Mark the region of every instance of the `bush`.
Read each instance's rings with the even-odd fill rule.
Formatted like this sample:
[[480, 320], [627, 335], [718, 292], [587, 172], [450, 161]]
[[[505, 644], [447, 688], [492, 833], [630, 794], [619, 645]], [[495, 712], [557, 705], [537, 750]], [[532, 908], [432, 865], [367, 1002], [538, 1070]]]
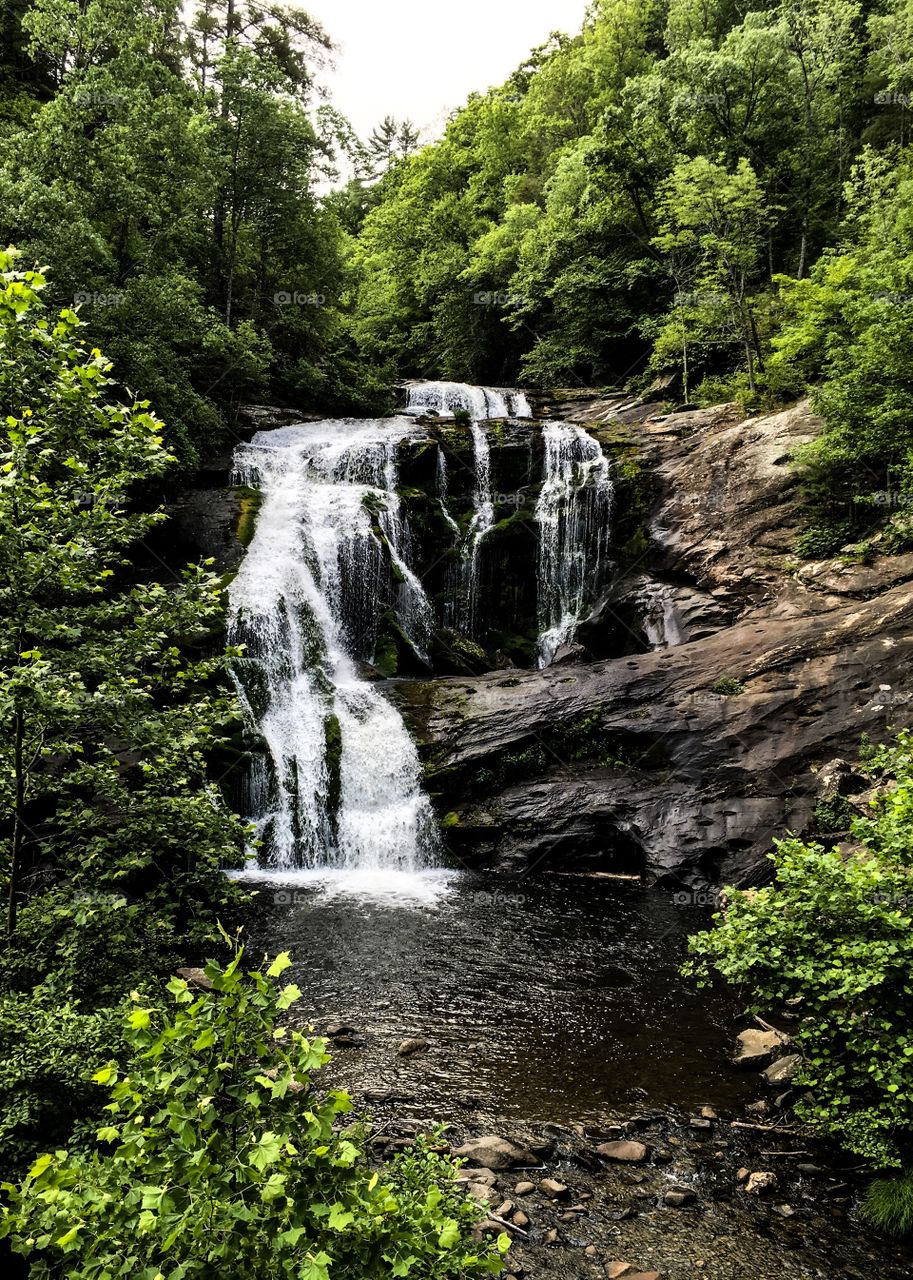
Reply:
[[0, 1216], [0, 1236], [29, 1259], [34, 1279], [59, 1275], [88, 1280], [112, 1277], [223, 1280], [226, 1275], [262, 1280], [285, 1276], [310, 1280], [371, 1280], [375, 1277], [465, 1277], [500, 1273], [509, 1238], [476, 1248], [469, 1237], [479, 1212], [455, 1186], [452, 1166], [421, 1144], [415, 1153], [399, 1157], [383, 1177], [367, 1168], [358, 1127], [341, 1127], [352, 1106], [346, 1093], [314, 1090], [311, 1077], [329, 1061], [325, 1042], [285, 1026], [286, 1011], [301, 995], [293, 984], [280, 991], [274, 983], [291, 961], [280, 955], [265, 974], [241, 972], [241, 949], [226, 967], [206, 965], [207, 990], [196, 993], [178, 976], [168, 983], [173, 1010], [147, 1007], [134, 992], [126, 1038], [135, 1060], [122, 1078], [113, 1062], [96, 1073], [94, 1080], [109, 1090], [108, 1123], [97, 1131], [97, 1148], [88, 1155], [60, 1150], [39, 1155], [20, 1187], [4, 1184], [9, 1203]]
[[899, 1237], [909, 1235], [913, 1230], [913, 1172], [908, 1172], [897, 1178], [875, 1180], [868, 1188], [860, 1209], [860, 1213], [864, 1221], [888, 1234]]
[[894, 747], [880, 749], [872, 762], [884, 783], [870, 818], [856, 819], [851, 830], [862, 851], [851, 856], [793, 838], [778, 843], [773, 858], [777, 882], [771, 887], [743, 892], [727, 889], [715, 929], [690, 940], [695, 959], [688, 969], [704, 985], [715, 971], [740, 989], [756, 1012], [770, 1014], [791, 1001], [802, 1015], [795, 1035], [803, 1058], [795, 1083], [804, 1090], [796, 1113], [819, 1131], [887, 1168], [907, 1164], [913, 1151], [913, 762], [913, 736], [903, 733]]

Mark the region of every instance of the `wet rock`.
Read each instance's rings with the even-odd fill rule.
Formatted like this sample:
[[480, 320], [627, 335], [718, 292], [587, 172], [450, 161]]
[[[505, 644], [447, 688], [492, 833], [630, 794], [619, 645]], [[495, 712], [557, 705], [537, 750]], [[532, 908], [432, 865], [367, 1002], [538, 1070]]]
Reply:
[[512, 1216], [512, 1220], [514, 1224], [522, 1229], [525, 1229], [529, 1227], [530, 1221], [529, 1217], [521, 1210], [517, 1210]]
[[743, 1183], [750, 1177], [750, 1170], [743, 1167], [736, 1172], [736, 1182]]
[[555, 1228], [548, 1230], [543, 1238], [543, 1242], [547, 1245], [555, 1244], [558, 1240], [558, 1232]]
[[513, 1212], [515, 1208], [513, 1202], [508, 1199], [502, 1201], [496, 1211], [496, 1215], [499, 1217], [509, 1217]]
[[696, 1198], [696, 1194], [693, 1190], [687, 1189], [673, 1189], [665, 1193], [663, 1197], [663, 1202], [666, 1206], [678, 1208], [684, 1207], [695, 1202]]
[[453, 1152], [454, 1156], [465, 1159], [476, 1165], [492, 1170], [500, 1170], [520, 1166], [535, 1166], [539, 1161], [528, 1149], [501, 1137], [493, 1135], [487, 1135], [467, 1142]]
[[701, 1131], [708, 1131], [712, 1129], [712, 1120], [702, 1117], [692, 1117], [689, 1121], [689, 1129]]
[[769, 1063], [775, 1055], [781, 1052], [787, 1039], [777, 1031], [750, 1028], [741, 1032], [737, 1037], [738, 1049], [732, 1061], [736, 1066], [748, 1069], [760, 1069]]
[[789, 1204], [784, 1203], [782, 1204], [775, 1205], [773, 1211], [783, 1218], [790, 1218], [795, 1216], [796, 1210]]
[[718, 1119], [718, 1115], [712, 1107], [706, 1106], [701, 1109], [701, 1117], [708, 1120], [714, 1121]]
[[597, 1154], [605, 1159], [625, 1163], [641, 1163], [647, 1159], [648, 1151], [647, 1147], [642, 1143], [634, 1141], [613, 1141], [604, 1143], [597, 1147]]
[[620, 1277], [629, 1276], [634, 1270], [633, 1264], [622, 1261], [613, 1261], [606, 1264], [605, 1273], [607, 1280], [620, 1280]]
[[674, 1156], [672, 1152], [666, 1149], [658, 1149], [654, 1154], [653, 1159], [656, 1164], [668, 1164], [672, 1162], [674, 1158]]
[[800, 1055], [794, 1054], [780, 1058], [769, 1066], [763, 1073], [764, 1077], [768, 1084], [774, 1085], [788, 1082], [792, 1079], [801, 1060]]
[[541, 1181], [538, 1186], [538, 1190], [550, 1199], [561, 1199], [566, 1198], [569, 1194], [569, 1188], [564, 1184], [554, 1179], [549, 1178]]
[[627, 1278], [627, 1280], [662, 1280], [661, 1273], [654, 1271], [648, 1272], [635, 1272], [630, 1274]]
[[535, 1190], [535, 1185], [529, 1181], [521, 1181], [516, 1184], [514, 1190], [516, 1195], [523, 1196], [530, 1194]]
[[742, 1189], [748, 1194], [761, 1197], [770, 1193], [778, 1187], [778, 1178], [774, 1173], [767, 1171], [758, 1171], [750, 1174]]
[[746, 1106], [746, 1112], [759, 1116], [766, 1116], [770, 1111], [770, 1103], [766, 1100], [761, 1099], [753, 1102]]
[[403, 1040], [398, 1047], [397, 1053], [401, 1056], [410, 1056], [425, 1051], [430, 1047], [427, 1039], [417, 1037]]
[[326, 1028], [325, 1035], [332, 1040], [340, 1036], [357, 1034], [356, 1029], [348, 1024], [342, 1023], [335, 1023], [330, 1025]]

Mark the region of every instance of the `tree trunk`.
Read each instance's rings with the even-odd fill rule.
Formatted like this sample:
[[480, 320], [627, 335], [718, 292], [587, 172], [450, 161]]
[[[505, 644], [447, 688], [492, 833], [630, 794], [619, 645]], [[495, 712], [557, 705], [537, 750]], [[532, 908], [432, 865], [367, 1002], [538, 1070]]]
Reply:
[[14, 723], [14, 770], [15, 792], [14, 819], [10, 873], [7, 928], [8, 937], [12, 938], [16, 930], [19, 880], [22, 864], [22, 856], [26, 827], [24, 817], [26, 786], [24, 760], [24, 743], [25, 729], [23, 712], [19, 709], [15, 712]]

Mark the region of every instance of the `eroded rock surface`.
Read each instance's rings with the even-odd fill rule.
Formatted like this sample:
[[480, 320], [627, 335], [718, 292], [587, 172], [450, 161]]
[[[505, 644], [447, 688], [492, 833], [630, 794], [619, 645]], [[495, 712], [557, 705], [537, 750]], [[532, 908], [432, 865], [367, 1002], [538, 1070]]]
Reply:
[[624, 594], [663, 581], [693, 607], [684, 642], [648, 652], [634, 651], [588, 663], [572, 660], [541, 671], [517, 671], [403, 684], [394, 690], [426, 753], [429, 784], [444, 815], [447, 844], [456, 858], [507, 868], [578, 868], [699, 882], [753, 883], [767, 874], [766, 856], [776, 835], [809, 830], [820, 790], [817, 770], [837, 757], [855, 758], [862, 733], [878, 741], [912, 722], [907, 687], [913, 643], [913, 556], [877, 557], [869, 565], [800, 563], [791, 550], [801, 526], [792, 451], [815, 434], [818, 424], [804, 403], [771, 417], [743, 419], [735, 405], [666, 415], [576, 396], [561, 412], [586, 423], [608, 448], [633, 449], [655, 489], [642, 552], [628, 557], [601, 609], [611, 617]]

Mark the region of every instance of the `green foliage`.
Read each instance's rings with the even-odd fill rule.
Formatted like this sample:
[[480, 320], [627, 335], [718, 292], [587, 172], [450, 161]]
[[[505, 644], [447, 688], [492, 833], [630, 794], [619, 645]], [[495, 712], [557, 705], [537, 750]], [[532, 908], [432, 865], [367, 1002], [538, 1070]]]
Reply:
[[92, 1152], [55, 1151], [38, 1156], [21, 1186], [5, 1185], [8, 1202], [0, 1217], [0, 1234], [30, 1260], [31, 1276], [106, 1277], [246, 1277], [368, 1280], [372, 1277], [463, 1277], [500, 1273], [507, 1236], [494, 1245], [474, 1247], [469, 1236], [479, 1210], [454, 1184], [453, 1169], [424, 1146], [397, 1158], [382, 1177], [367, 1166], [359, 1128], [343, 1123], [352, 1106], [346, 1093], [317, 1091], [312, 1078], [329, 1061], [325, 1041], [289, 1027], [289, 1009], [301, 996], [296, 986], [275, 983], [291, 962], [281, 954], [264, 973], [241, 971], [242, 952], [238, 949], [228, 966], [206, 965], [209, 989], [196, 993], [178, 976], [169, 981], [170, 1008], [146, 1003], [135, 992], [124, 1035], [133, 1058], [125, 1075], [112, 1062], [96, 1071], [94, 1079], [111, 1097]]
[[712, 692], [723, 696], [739, 696], [746, 692], [746, 687], [743, 682], [733, 677], [722, 677], [713, 684], [712, 688]]
[[860, 1214], [865, 1222], [890, 1235], [897, 1237], [909, 1236], [913, 1231], [913, 1173], [908, 1172], [897, 1178], [877, 1179], [870, 1184], [860, 1207]]
[[133, 505], [138, 484], [163, 473], [171, 461], [161, 442], [161, 425], [145, 403], [118, 399], [107, 360], [85, 343], [81, 319], [69, 308], [56, 315], [43, 304], [44, 276], [16, 270], [12, 253], [0, 255], [0, 787], [0, 809], [8, 818], [0, 829], [0, 869], [8, 901], [8, 934], [14, 934], [20, 902], [41, 885], [41, 875], [65, 879], [70, 892], [135, 896], [159, 891], [163, 910], [187, 927], [203, 901], [212, 909], [228, 892], [218, 871], [243, 846], [243, 826], [227, 812], [207, 777], [207, 757], [225, 735], [235, 715], [233, 699], [223, 689], [230, 653], [205, 654], [197, 640], [222, 623], [222, 585], [205, 567], [193, 567], [174, 585], [128, 582], [131, 550], [163, 518]]
[[795, 1033], [803, 1060], [795, 1082], [803, 1089], [796, 1111], [802, 1119], [852, 1150], [884, 1166], [898, 1166], [908, 1160], [913, 1142], [913, 821], [913, 735], [903, 733], [895, 745], [878, 750], [869, 763], [882, 783], [870, 817], [855, 820], [851, 830], [862, 851], [852, 854], [791, 838], [778, 843], [773, 859], [777, 880], [771, 887], [743, 892], [728, 890], [714, 930], [691, 939], [692, 972], [705, 984], [715, 971], [740, 989], [755, 1011], [770, 1013], [791, 1002], [802, 1014]]

